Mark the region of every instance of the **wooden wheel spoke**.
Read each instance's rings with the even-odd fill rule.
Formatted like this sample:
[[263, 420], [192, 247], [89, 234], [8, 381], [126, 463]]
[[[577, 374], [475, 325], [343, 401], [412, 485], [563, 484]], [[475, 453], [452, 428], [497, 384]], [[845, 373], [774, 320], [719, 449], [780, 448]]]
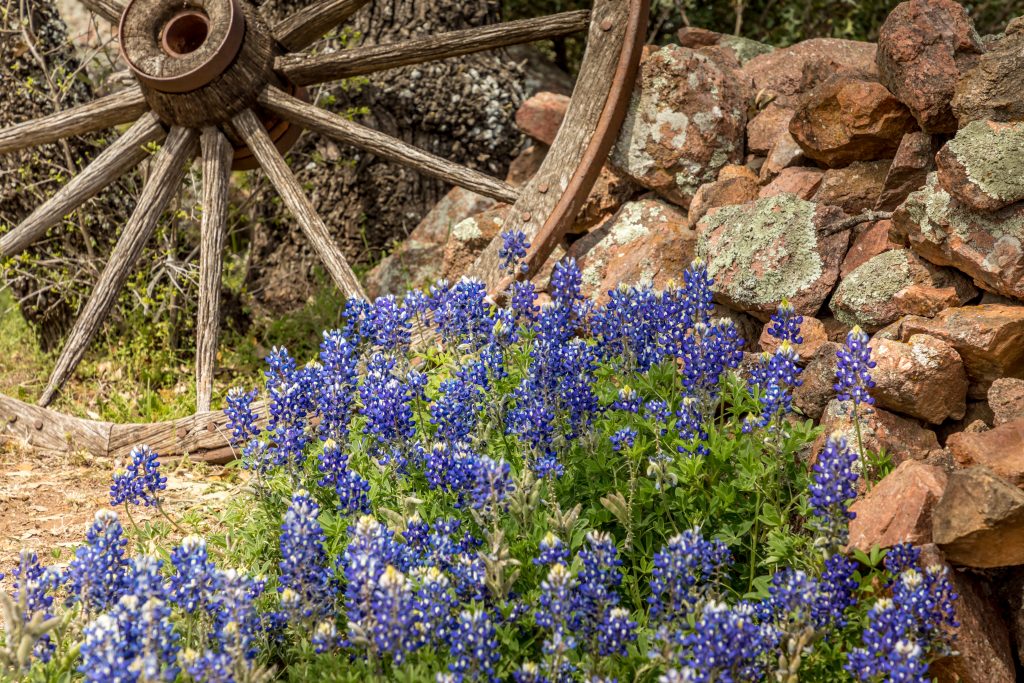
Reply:
[[116, 141], [99, 155], [84, 169], [44, 203], [38, 207], [18, 226], [0, 238], [0, 258], [11, 256], [24, 250], [43, 236], [48, 230], [139, 163], [148, 156], [147, 144], [161, 141], [166, 133], [154, 114], [145, 115]]
[[62, 138], [97, 131], [136, 120], [149, 109], [140, 87], [136, 86], [73, 108], [11, 126], [0, 131], [0, 155], [30, 147], [50, 143]]
[[586, 30], [589, 23], [590, 11], [580, 10], [533, 19], [520, 20], [449, 32], [434, 36], [397, 43], [353, 48], [323, 55], [284, 55], [276, 59], [275, 68], [293, 82], [302, 85], [316, 84], [393, 68], [453, 57], [507, 46], [563, 36]]
[[84, 355], [91, 341], [114, 305], [120, 291], [142, 253], [143, 248], [154, 232], [157, 222], [170, 200], [178, 190], [184, 175], [186, 164], [195, 152], [197, 134], [194, 130], [176, 127], [169, 133], [165, 144], [157, 156], [153, 170], [139, 198], [135, 209], [124, 228], [90, 297], [79, 314], [39, 402], [43, 406], [48, 405], [70, 376]]
[[82, 5], [92, 12], [102, 17], [111, 23], [115, 27], [119, 25], [120, 19], [124, 9], [125, 3], [115, 0], [79, 0]]
[[352, 145], [425, 174], [506, 203], [514, 203], [519, 195], [516, 189], [504, 182], [474, 170], [469, 169], [415, 147], [388, 135], [353, 122], [295, 98], [276, 88], [268, 87], [261, 95], [259, 101], [265, 108], [294, 123], [341, 142]]
[[334, 241], [327, 227], [306, 195], [256, 115], [249, 109], [233, 117], [232, 124], [268, 176], [287, 207], [295, 217], [337, 286], [348, 297], [367, 298], [361, 285]]
[[221, 283], [222, 279], [222, 255], [227, 232], [228, 194], [233, 149], [226, 137], [214, 126], [203, 130], [201, 138], [203, 181], [200, 258], [199, 302], [197, 322], [196, 373], [197, 412], [210, 411], [219, 328]]
[[280, 22], [273, 28], [274, 38], [288, 51], [297, 52], [306, 48], [332, 29], [345, 21], [370, 0], [324, 0], [316, 4], [307, 6]]

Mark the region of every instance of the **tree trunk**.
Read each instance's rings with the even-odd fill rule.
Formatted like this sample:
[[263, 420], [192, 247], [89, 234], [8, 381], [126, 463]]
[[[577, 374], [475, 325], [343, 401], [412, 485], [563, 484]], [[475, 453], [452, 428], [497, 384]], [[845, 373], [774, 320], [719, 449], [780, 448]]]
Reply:
[[[523, 141], [514, 124], [514, 114], [523, 98], [523, 70], [503, 53], [479, 54], [379, 73], [362, 80], [332, 85], [309, 93], [318, 104], [336, 112], [355, 112], [357, 120], [452, 161], [501, 177]], [[291, 166], [352, 263], [370, 264], [413, 229], [422, 217], [449, 190], [446, 185], [375, 157], [306, 132], [290, 154]], [[315, 290], [316, 258], [302, 236], [276, 203], [258, 200], [247, 285], [257, 304], [271, 311], [284, 311], [302, 304]], [[353, 20], [360, 44], [380, 44], [498, 21], [497, 3], [489, 0], [376, 0], [359, 11]], [[292, 6], [281, 2], [268, 9], [279, 17]], [[269, 199], [270, 191], [262, 182], [257, 192]]]

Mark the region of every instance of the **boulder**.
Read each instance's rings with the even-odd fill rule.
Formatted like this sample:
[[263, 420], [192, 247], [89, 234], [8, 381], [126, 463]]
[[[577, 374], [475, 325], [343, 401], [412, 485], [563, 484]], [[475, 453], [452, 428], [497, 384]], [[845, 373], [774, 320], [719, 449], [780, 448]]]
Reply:
[[909, 0], [901, 3], [890, 13], [879, 32], [877, 62], [881, 83], [910, 109], [922, 130], [928, 133], [951, 133], [956, 131], [957, 123], [950, 104], [958, 78], [974, 66], [984, 47], [964, 7], [953, 0]]
[[427, 214], [407, 237], [399, 243], [396, 249], [367, 274], [365, 285], [369, 296], [376, 297], [388, 294], [400, 295], [410, 288], [420, 288], [430, 284], [442, 276], [442, 261], [446, 243], [453, 226], [473, 215], [478, 214], [495, 206], [496, 201], [457, 187], [447, 193]]
[[680, 275], [693, 258], [696, 234], [689, 228], [685, 215], [674, 205], [657, 198], [649, 196], [623, 205], [613, 217], [572, 244], [567, 252], [569, 256], [575, 257], [582, 274], [582, 287], [584, 294], [601, 303], [606, 302], [608, 292], [621, 284], [635, 285], [640, 284], [661, 288]]
[[848, 214], [855, 215], [871, 209], [875, 206], [882, 191], [890, 164], [888, 160], [868, 162], [854, 162], [844, 168], [832, 169], [825, 171], [818, 189], [811, 201], [839, 207]]
[[550, 92], [539, 92], [524, 101], [517, 111], [515, 117], [516, 126], [525, 134], [532, 138], [549, 146], [553, 143], [559, 129], [565, 117], [570, 100], [569, 96]]
[[728, 59], [738, 66], [744, 65], [754, 57], [772, 52], [775, 47], [744, 37], [718, 33], [707, 29], [692, 27], [682, 27], [677, 33], [679, 46], [696, 49], [712, 56], [717, 55]]
[[913, 194], [894, 212], [891, 236], [900, 243], [909, 244], [914, 251], [935, 264], [952, 266], [970, 275], [979, 287], [1016, 299], [1024, 299], [1024, 201], [993, 213], [974, 211], [953, 197], [937, 183], [937, 175], [929, 174], [926, 186]]
[[890, 250], [901, 248], [888, 237], [891, 224], [891, 220], [880, 220], [865, 224], [865, 226], [855, 238], [840, 268], [840, 275], [844, 278], [855, 269], [878, 255]]
[[992, 592], [996, 587], [983, 578], [967, 572], [955, 570], [935, 544], [926, 544], [920, 548], [920, 565], [924, 567], [943, 566], [947, 571], [947, 577], [958, 597], [954, 602], [955, 618], [959, 625], [956, 635], [955, 654], [938, 659], [929, 665], [929, 674], [938, 680], [962, 683], [1013, 683], [1017, 681], [1009, 628], [1003, 617], [1003, 600]]
[[837, 364], [837, 353], [842, 346], [832, 341], [827, 341], [818, 346], [800, 376], [802, 384], [793, 390], [793, 403], [804, 416], [815, 421], [820, 420], [826, 407], [836, 396], [835, 388]]
[[890, 211], [901, 205], [908, 195], [924, 186], [929, 172], [935, 170], [935, 157], [936, 149], [931, 135], [918, 131], [905, 134], [886, 175], [881, 193], [875, 206], [876, 210]]
[[1024, 199], [1024, 121], [1013, 123], [1000, 123], [979, 120], [969, 123], [941, 148], [936, 157], [938, 183], [946, 192], [973, 211], [994, 212]]
[[[803, 319], [799, 328], [799, 334], [803, 341], [792, 346], [798, 358], [801, 363], [807, 363], [817, 352], [822, 345], [828, 340], [824, 325], [816, 318], [802, 315]], [[780, 347], [781, 343], [778, 339], [769, 334], [769, 328], [775, 324], [770, 322], [763, 326], [758, 341], [759, 348], [764, 352], [773, 353]]]
[[481, 213], [468, 217], [453, 226], [443, 252], [443, 261], [441, 265], [442, 277], [449, 280], [457, 280], [465, 273], [488, 244], [498, 235], [511, 207], [505, 204], [496, 204], [495, 206]]
[[933, 513], [932, 536], [949, 561], [959, 565], [980, 568], [1004, 567], [1024, 564], [1024, 492], [985, 467], [978, 465], [965, 470], [956, 471], [949, 475], [945, 491]]
[[806, 167], [790, 167], [781, 170], [772, 181], [760, 189], [759, 194], [760, 198], [770, 197], [785, 193], [792, 194], [802, 199], [810, 200], [822, 182], [823, 173], [821, 169]]
[[993, 424], [998, 426], [1024, 417], [1024, 380], [1017, 378], [999, 378], [994, 381], [989, 389], [987, 394], [988, 402], [993, 414]]
[[[898, 465], [907, 460], [923, 460], [940, 448], [936, 433], [920, 425], [918, 421], [902, 417], [880, 408], [860, 406], [858, 410], [857, 420], [860, 424], [861, 443], [866, 450], [876, 453], [884, 451], [892, 457], [894, 464]], [[821, 454], [829, 434], [839, 433], [846, 437], [851, 448], [857, 448], [857, 432], [854, 419], [852, 402], [833, 399], [826, 406], [820, 420], [820, 425], [823, 431], [812, 447], [812, 454]]]
[[904, 319], [900, 326], [900, 336], [903, 341], [916, 334], [925, 334], [944, 340], [955, 348], [963, 360], [970, 385], [969, 396], [976, 399], [984, 399], [995, 380], [1005, 377], [1024, 378], [1024, 307], [995, 304], [984, 304], [945, 310], [932, 319], [913, 316]]
[[951, 269], [941, 268], [924, 261], [907, 249], [892, 249], [879, 254], [861, 265], [842, 279], [830, 302], [830, 308], [837, 318], [851, 325], [859, 325], [868, 332], [874, 332], [907, 315], [932, 317], [947, 308], [961, 305], [975, 296], [978, 292], [962, 275]]
[[817, 38], [799, 42], [792, 46], [755, 57], [744, 64], [743, 73], [753, 80], [754, 90], [761, 98], [773, 100], [779, 106], [795, 107], [802, 95], [820, 82], [838, 73], [864, 73], [877, 76], [876, 57], [876, 46], [872, 43], [826, 38]]
[[849, 523], [849, 547], [868, 552], [874, 546], [886, 548], [905, 542], [919, 545], [931, 542], [933, 530], [933, 512], [942, 497], [947, 484], [947, 475], [941, 468], [911, 459], [903, 462], [872, 487], [870, 491], [851, 506], [851, 510], [856, 516]]
[[762, 155], [768, 154], [781, 134], [788, 131], [794, 112], [792, 108], [784, 107], [772, 102], [748, 121], [746, 129], [747, 133], [747, 148], [749, 152]]
[[954, 348], [940, 339], [928, 335], [920, 334], [911, 336], [907, 343], [877, 338], [871, 340], [872, 358], [877, 364], [871, 374], [876, 385], [871, 393], [879, 407], [922, 419], [933, 424], [938, 424], [949, 418], [958, 419], [965, 414], [968, 383], [962, 360]]
[[890, 158], [895, 154], [904, 135], [916, 129], [916, 124], [909, 110], [875, 79], [851, 74], [837, 74], [822, 82], [807, 94], [795, 112], [789, 125], [789, 131], [808, 157], [826, 166], [835, 168], [845, 166], [855, 161], [870, 161]]
[[785, 131], [779, 135], [764, 161], [760, 170], [759, 177], [761, 184], [767, 184], [779, 175], [784, 169], [794, 166], [805, 165], [808, 161], [800, 147], [788, 131]]
[[750, 167], [745, 165], [732, 164], [728, 164], [719, 171], [718, 178], [719, 181], [728, 180], [734, 178], [746, 178], [756, 183], [759, 177], [757, 172]]
[[703, 216], [711, 209], [723, 206], [742, 204], [754, 201], [758, 198], [759, 187], [757, 182], [745, 177], [734, 177], [723, 180], [719, 180], [700, 186], [689, 206], [688, 217], [690, 225], [696, 225]]
[[984, 465], [996, 474], [1019, 487], [1024, 485], [1024, 419], [1018, 418], [987, 430], [978, 432], [961, 432], [950, 436], [947, 440], [947, 447], [953, 455], [957, 463], [963, 467], [969, 467], [975, 465]]
[[570, 234], [583, 234], [605, 221], [636, 194], [640, 189], [633, 181], [623, 174], [605, 165], [601, 171], [583, 206], [569, 230]]
[[1024, 99], [1021, 95], [1024, 90], [1024, 30], [1012, 30], [1008, 27], [1007, 32], [997, 40], [986, 45], [986, 52], [977, 59], [973, 67], [963, 72], [956, 84], [952, 107], [961, 127], [975, 120], [1014, 121], [1024, 121]]
[[617, 142], [611, 153], [611, 163], [637, 183], [686, 208], [700, 185], [716, 180], [718, 170], [728, 163], [741, 163], [744, 157], [743, 142], [747, 108], [753, 94], [736, 71], [721, 66], [708, 57], [691, 49], [670, 45], [650, 53], [643, 61], [630, 105]]
[[828, 296], [838, 277], [838, 269], [849, 242], [849, 230], [827, 235], [827, 227], [844, 216], [838, 208], [816, 205], [791, 195], [784, 194], [747, 204], [722, 207], [709, 212], [697, 225], [697, 255], [707, 263], [709, 273], [714, 280], [715, 299], [726, 306], [747, 312], [766, 321], [785, 297], [790, 301], [799, 314], [814, 316]]

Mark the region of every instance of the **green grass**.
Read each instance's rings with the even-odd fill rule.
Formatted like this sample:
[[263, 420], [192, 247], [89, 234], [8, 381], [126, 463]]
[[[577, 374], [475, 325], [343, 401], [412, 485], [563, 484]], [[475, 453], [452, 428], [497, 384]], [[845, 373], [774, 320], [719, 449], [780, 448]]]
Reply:
[[[94, 344], [53, 407], [70, 415], [117, 422], [141, 422], [167, 420], [195, 413], [193, 352], [191, 348], [169, 349], [167, 341], [170, 336], [167, 324], [140, 319], [124, 324], [118, 329], [105, 328], [102, 338]], [[220, 407], [228, 390], [235, 385], [251, 386], [261, 381], [264, 356], [274, 346], [286, 346], [296, 358], [305, 360], [315, 357], [322, 331], [340, 324], [343, 297], [328, 283], [322, 283], [314, 297], [303, 307], [281, 316], [257, 318], [245, 333], [222, 330], [218, 353], [218, 368], [215, 380], [213, 406]], [[0, 289], [0, 392], [33, 403], [41, 393], [57, 355], [42, 352], [30, 327], [21, 314], [9, 290]]]

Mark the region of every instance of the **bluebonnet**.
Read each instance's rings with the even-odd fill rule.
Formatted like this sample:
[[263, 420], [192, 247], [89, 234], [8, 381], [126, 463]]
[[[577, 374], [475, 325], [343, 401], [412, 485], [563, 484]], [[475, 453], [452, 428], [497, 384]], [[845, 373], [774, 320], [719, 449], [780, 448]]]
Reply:
[[[62, 581], [59, 570], [43, 567], [40, 563], [36, 552], [23, 549], [19, 554], [19, 562], [11, 574], [14, 601], [24, 611], [23, 618], [30, 623], [35, 618], [41, 617], [44, 623], [54, 617], [52, 611], [53, 599], [52, 592], [59, 588]], [[44, 663], [50, 660], [55, 649], [55, 644], [48, 633], [42, 633], [32, 646], [32, 654]], [[8, 624], [8, 638], [13, 637], [13, 625]]]
[[325, 535], [318, 521], [319, 507], [309, 493], [300, 490], [294, 494], [285, 516], [279, 541], [282, 558], [280, 562], [279, 591], [283, 610], [293, 619], [300, 621], [327, 616], [333, 610], [336, 586], [324, 547]]
[[858, 563], [842, 554], [836, 553], [827, 558], [817, 586], [817, 591], [812, 608], [812, 615], [816, 628], [823, 629], [833, 624], [838, 628], [845, 627], [846, 621], [845, 611], [856, 604], [856, 594], [859, 584], [854, 575]]
[[677, 448], [678, 452], [693, 455], [706, 455], [710, 452], [706, 442], [709, 436], [705, 428], [706, 424], [699, 400], [695, 397], [686, 395], [682, 398], [676, 413], [676, 426], [678, 435], [682, 442]]
[[392, 565], [388, 565], [376, 583], [371, 598], [371, 607], [373, 618], [371, 633], [372, 643], [378, 653], [389, 654], [396, 664], [402, 663], [408, 655], [422, 645], [421, 631], [419, 627], [418, 615], [414, 608], [416, 600], [411, 583], [404, 574]]
[[319, 357], [321, 368], [317, 383], [316, 412], [320, 419], [318, 430], [322, 441], [333, 440], [343, 444], [349, 433], [349, 423], [353, 413], [352, 406], [357, 382], [358, 350], [342, 334], [340, 330], [324, 331], [320, 347]]
[[848, 653], [845, 669], [860, 681], [873, 681], [879, 679], [925, 683], [932, 679], [928, 674], [928, 663], [932, 658], [948, 654], [950, 634], [958, 625], [955, 616], [954, 602], [957, 597], [949, 581], [945, 567], [935, 566], [921, 570], [912, 567], [905, 569], [892, 584], [892, 597], [880, 598], [868, 612], [867, 624], [862, 634], [862, 646]]
[[803, 316], [797, 315], [794, 308], [787, 299], [783, 299], [776, 311], [771, 317], [768, 329], [769, 335], [780, 341], [787, 341], [794, 345], [803, 344], [803, 339], [800, 333], [800, 327], [803, 322]]
[[539, 545], [539, 553], [537, 557], [533, 559], [533, 564], [542, 566], [556, 564], [566, 564], [569, 557], [569, 549], [561, 540], [558, 536], [549, 531], [542, 539]]
[[917, 568], [920, 558], [920, 549], [909, 543], [898, 543], [887, 551], [884, 560], [884, 565], [887, 571], [894, 576], [900, 575], [903, 571], [913, 568]]
[[553, 564], [541, 585], [541, 593], [534, 616], [537, 625], [548, 631], [543, 647], [546, 654], [562, 655], [576, 647], [575, 632], [579, 625], [579, 618], [576, 612], [575, 589], [578, 584], [564, 564]]
[[81, 602], [88, 611], [97, 612], [105, 610], [117, 603], [118, 599], [127, 592], [131, 582], [130, 565], [125, 557], [124, 552], [127, 542], [123, 537], [123, 530], [116, 512], [102, 508], [96, 514], [86, 533], [86, 544], [76, 549], [75, 558], [70, 562], [67, 572], [69, 603]]
[[404, 565], [402, 545], [396, 540], [392, 532], [371, 516], [363, 515], [349, 530], [350, 541], [344, 552], [341, 563], [345, 580], [345, 604], [350, 630], [369, 638], [373, 618], [372, 601], [375, 588], [388, 565]]
[[506, 498], [515, 491], [515, 485], [511, 475], [509, 463], [503, 459], [496, 460], [486, 456], [481, 456], [476, 460], [474, 485], [470, 494], [473, 508], [490, 514], [501, 511], [507, 506]]
[[369, 310], [367, 323], [372, 332], [372, 343], [383, 352], [397, 356], [403, 356], [407, 353], [411, 338], [411, 312], [392, 295], [386, 295], [376, 299]]
[[[502, 269], [510, 274], [515, 272], [519, 267], [522, 260], [526, 257], [530, 244], [525, 233], [520, 230], [507, 230], [501, 233], [502, 245], [499, 249], [498, 254]], [[527, 269], [526, 264], [522, 264], [524, 273]]]
[[487, 293], [485, 284], [477, 279], [463, 278], [449, 288], [447, 282], [441, 281], [430, 288], [430, 309], [434, 325], [445, 342], [466, 344], [468, 349], [475, 350], [481, 347], [489, 338], [492, 323], [490, 318], [491, 308], [486, 302]]
[[626, 646], [636, 639], [637, 622], [632, 620], [629, 610], [619, 607], [609, 608], [605, 614], [602, 621], [597, 628], [597, 635], [598, 643], [597, 654], [603, 657], [617, 655], [626, 655]]
[[335, 621], [332, 619], [326, 619], [317, 623], [311, 638], [311, 643], [314, 647], [314, 651], [318, 654], [322, 654], [330, 651], [338, 647], [342, 644], [343, 640], [339, 635]]
[[695, 528], [676, 535], [654, 556], [652, 574], [650, 582], [651, 594], [648, 599], [652, 619], [662, 623], [678, 624], [701, 602], [713, 595], [718, 581], [732, 562], [732, 557], [726, 545], [717, 539], [706, 540], [699, 529]]
[[829, 437], [822, 452], [813, 467], [813, 480], [809, 485], [809, 503], [817, 525], [822, 531], [824, 537], [822, 544], [834, 548], [844, 545], [848, 536], [848, 522], [856, 516], [849, 508], [850, 503], [856, 496], [856, 483], [859, 475], [853, 470], [857, 460], [857, 454], [847, 447], [846, 439], [841, 434], [835, 434]]
[[792, 390], [803, 383], [799, 378], [801, 371], [796, 353], [789, 341], [785, 340], [774, 353], [762, 353], [756, 366], [752, 369], [749, 381], [751, 394], [756, 397], [761, 407], [761, 413], [757, 424], [762, 427], [767, 426], [779, 417], [791, 411], [792, 407]]
[[622, 581], [621, 567], [622, 563], [615, 545], [610, 536], [603, 532], [591, 531], [586, 536], [586, 546], [579, 551], [578, 557], [582, 566], [577, 575], [577, 583], [574, 607], [579, 624], [579, 632], [582, 637], [590, 638], [599, 633], [607, 622], [609, 611], [618, 605], [620, 599], [618, 589]]
[[229, 683], [238, 680], [259, 680], [253, 674], [257, 667], [254, 662], [257, 653], [256, 639], [262, 629], [261, 616], [254, 603], [264, 590], [265, 582], [232, 569], [219, 572], [215, 582], [218, 588], [212, 603], [213, 628], [209, 638], [210, 646], [201, 653], [185, 652], [185, 667], [190, 676], [197, 681], [222, 681]]
[[477, 608], [471, 610], [464, 610], [460, 613], [457, 624], [450, 638], [450, 651], [454, 660], [449, 665], [450, 671], [456, 674], [458, 681], [499, 681], [494, 669], [500, 659], [496, 630], [489, 616], [483, 609]]
[[610, 442], [614, 451], [619, 452], [625, 449], [630, 449], [634, 444], [638, 433], [635, 428], [628, 427], [624, 427], [615, 432], [610, 438]]
[[237, 446], [244, 445], [259, 435], [261, 431], [258, 426], [258, 414], [251, 408], [258, 395], [258, 389], [246, 391], [240, 387], [233, 387], [228, 393], [225, 401], [226, 405], [224, 411], [229, 420], [227, 426], [231, 431], [232, 443]]
[[696, 683], [719, 683], [762, 680], [764, 676], [763, 668], [760, 663], [769, 646], [765, 631], [757, 622], [755, 611], [749, 603], [741, 602], [731, 607], [712, 600], [705, 605], [691, 632], [680, 632], [679, 644], [681, 651], [679, 662], [684, 673], [680, 680]]
[[447, 641], [453, 627], [453, 615], [458, 606], [458, 601], [449, 578], [436, 566], [415, 569], [414, 576], [418, 582], [415, 599], [415, 608], [421, 619], [421, 627], [425, 637], [435, 645]]
[[862, 404], [874, 405], [874, 399], [869, 392], [875, 385], [869, 372], [877, 365], [871, 359], [871, 350], [868, 345], [869, 337], [858, 325], [847, 334], [845, 346], [838, 351], [837, 380], [834, 386], [840, 400], [851, 400], [855, 406]]
[[297, 368], [296, 363], [285, 348], [273, 347], [266, 360], [268, 367], [265, 373], [269, 398], [268, 413], [268, 428], [272, 435], [275, 447], [271, 464], [275, 466], [288, 465], [295, 471], [302, 462], [305, 449], [309, 442], [309, 436], [306, 429], [309, 415], [315, 406], [314, 401], [315, 392], [311, 388], [318, 374], [315, 368]]
[[370, 483], [349, 467], [348, 457], [334, 441], [330, 439], [318, 456], [318, 469], [321, 474], [318, 485], [333, 489], [338, 497], [337, 511], [345, 516], [357, 513], [367, 514], [372, 512], [369, 497]]
[[511, 287], [510, 308], [514, 315], [517, 323], [528, 323], [534, 321], [540, 309], [535, 304], [537, 296], [533, 283], [528, 280], [514, 282]]
[[165, 489], [167, 480], [159, 471], [158, 454], [149, 447], [144, 445], [133, 448], [130, 453], [131, 461], [126, 471], [114, 475], [110, 491], [111, 505], [116, 507], [121, 504], [126, 504], [150, 506], [157, 505], [159, 492]]
[[91, 683], [108, 683], [120, 681], [173, 681], [177, 678], [179, 669], [176, 662], [179, 638], [170, 621], [170, 607], [159, 598], [150, 598], [144, 601], [133, 595], [124, 595], [112, 609], [87, 624], [84, 630], [85, 639], [81, 647], [81, 663], [77, 669]]
[[382, 465], [393, 464], [397, 470], [403, 471], [407, 461], [408, 441], [415, 435], [410, 389], [395, 374], [395, 359], [380, 353], [374, 353], [368, 362], [365, 378], [359, 389], [362, 404], [361, 413], [366, 419], [364, 433], [372, 439], [372, 453]]
[[198, 610], [208, 611], [219, 587], [217, 583], [219, 573], [214, 563], [209, 559], [205, 539], [195, 534], [183, 538], [181, 544], [172, 550], [170, 561], [175, 570], [169, 581], [169, 593], [173, 601], [185, 612], [191, 614]]
[[612, 409], [634, 414], [639, 413], [643, 404], [643, 399], [638, 393], [629, 386], [625, 386], [619, 390], [616, 398], [610, 406]]

